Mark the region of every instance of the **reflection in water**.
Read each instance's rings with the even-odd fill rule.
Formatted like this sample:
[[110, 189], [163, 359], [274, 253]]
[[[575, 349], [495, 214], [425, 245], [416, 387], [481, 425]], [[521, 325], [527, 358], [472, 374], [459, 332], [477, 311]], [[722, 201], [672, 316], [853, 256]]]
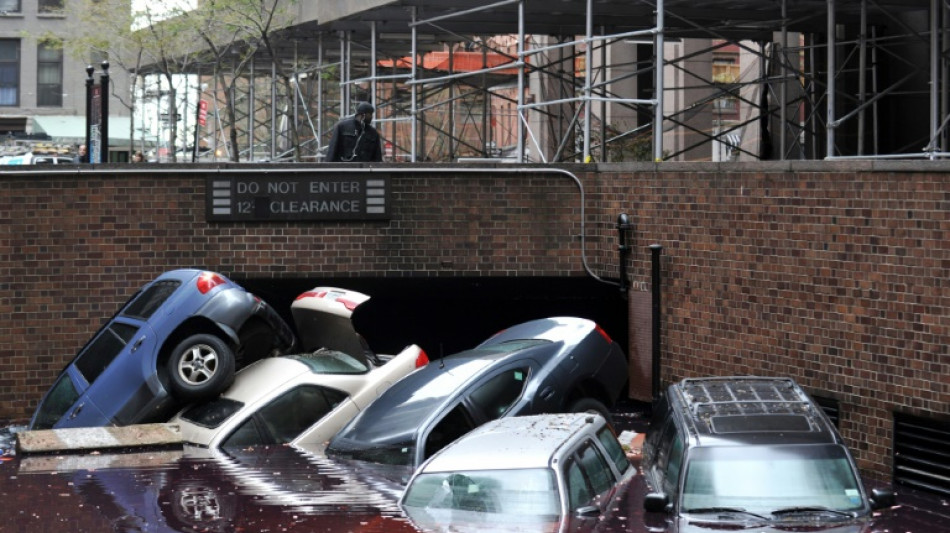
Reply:
[[[397, 509], [398, 489], [386, 488], [385, 484], [367, 483], [370, 478], [334, 461], [289, 446], [275, 446], [229, 455], [223, 453], [191, 450], [82, 455], [15, 457], [1, 468], [4, 475], [0, 483], [5, 509], [13, 498], [27, 503], [41, 500], [36, 512], [20, 512], [13, 524], [0, 522], [0, 531], [82, 531], [199, 532], [262, 531], [333, 531], [386, 532], [415, 531]], [[58, 497], [48, 498], [50, 487]]]

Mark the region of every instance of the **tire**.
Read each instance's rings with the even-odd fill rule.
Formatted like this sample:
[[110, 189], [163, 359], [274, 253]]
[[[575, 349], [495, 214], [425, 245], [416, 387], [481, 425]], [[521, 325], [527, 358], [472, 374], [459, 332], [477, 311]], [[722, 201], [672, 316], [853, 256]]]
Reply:
[[577, 400], [571, 405], [570, 412], [575, 413], [587, 412], [600, 414], [607, 422], [612, 429], [614, 427], [611, 415], [609, 411], [605, 405], [599, 401], [593, 398], [585, 397]]
[[235, 371], [235, 356], [229, 345], [217, 336], [206, 334], [196, 334], [187, 338], [176, 346], [166, 364], [166, 369], [172, 394], [178, 401], [191, 402], [217, 396], [233, 382]]
[[277, 352], [276, 347], [276, 336], [272, 329], [262, 322], [254, 321], [249, 324], [239, 333], [240, 343], [235, 354], [235, 371], [260, 359], [274, 355]]

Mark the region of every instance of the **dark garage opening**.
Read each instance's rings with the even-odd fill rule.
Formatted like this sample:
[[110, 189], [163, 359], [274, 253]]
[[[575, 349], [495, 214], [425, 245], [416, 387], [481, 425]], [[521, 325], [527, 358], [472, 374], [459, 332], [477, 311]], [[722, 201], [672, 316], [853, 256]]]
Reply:
[[409, 344], [418, 344], [433, 358], [470, 348], [500, 330], [533, 319], [554, 316], [578, 316], [596, 321], [626, 350], [628, 343], [628, 307], [618, 287], [585, 277], [449, 278], [348, 278], [267, 279], [253, 278], [235, 280], [268, 302], [292, 325], [290, 306], [296, 296], [317, 286], [339, 287], [363, 292], [372, 298], [354, 314], [354, 324], [376, 352], [394, 354]]

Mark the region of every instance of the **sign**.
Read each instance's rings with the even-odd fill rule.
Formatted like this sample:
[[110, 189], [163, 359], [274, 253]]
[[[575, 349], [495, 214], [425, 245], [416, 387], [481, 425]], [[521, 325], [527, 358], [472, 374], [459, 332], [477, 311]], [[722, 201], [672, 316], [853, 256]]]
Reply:
[[217, 176], [208, 178], [206, 194], [206, 217], [208, 221], [369, 220], [388, 220], [391, 216], [389, 206], [389, 175], [375, 173], [344, 175], [315, 173], [310, 175], [295, 174], [284, 177], [270, 176], [241, 176], [237, 177]]
[[205, 126], [208, 109], [208, 102], [204, 100], [199, 101], [197, 118], [199, 126]]
[[[169, 113], [164, 113], [164, 112], [159, 114], [160, 121], [166, 122], [170, 120], [171, 114]], [[176, 121], [181, 121], [182, 117], [180, 113], [176, 113], [174, 116]]]

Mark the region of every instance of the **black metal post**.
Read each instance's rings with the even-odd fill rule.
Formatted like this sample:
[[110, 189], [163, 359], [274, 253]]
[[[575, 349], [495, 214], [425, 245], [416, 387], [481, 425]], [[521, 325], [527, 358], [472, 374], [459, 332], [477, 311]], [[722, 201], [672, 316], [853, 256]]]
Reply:
[[196, 104], [194, 135], [194, 142], [192, 152], [192, 163], [196, 163], [197, 159], [199, 138], [200, 131], [201, 109], [202, 90], [199, 77], [198, 96], [198, 100]]
[[659, 397], [661, 390], [661, 312], [661, 254], [663, 247], [659, 244], [654, 244], [649, 247], [651, 251], [651, 279], [652, 301], [652, 368], [651, 372], [652, 382], [652, 393], [653, 401], [656, 402]]
[[618, 237], [619, 243], [618, 247], [619, 255], [619, 285], [622, 297], [626, 298], [629, 287], [629, 282], [627, 276], [627, 259], [631, 250], [628, 240], [630, 231], [632, 227], [628, 216], [625, 212], [618, 215], [617, 222]]
[[101, 62], [102, 72], [100, 79], [100, 100], [101, 116], [100, 139], [101, 152], [100, 155], [100, 162], [105, 163], [109, 162], [109, 133], [108, 129], [109, 117], [109, 98], [110, 86], [108, 69], [110, 65], [108, 61]]
[[87, 74], [86, 85], [86, 109], [85, 132], [86, 162], [91, 162], [91, 134], [93, 117], [92, 116], [92, 108], [94, 79], [93, 74], [95, 69], [92, 65], [88, 65], [85, 70]]

